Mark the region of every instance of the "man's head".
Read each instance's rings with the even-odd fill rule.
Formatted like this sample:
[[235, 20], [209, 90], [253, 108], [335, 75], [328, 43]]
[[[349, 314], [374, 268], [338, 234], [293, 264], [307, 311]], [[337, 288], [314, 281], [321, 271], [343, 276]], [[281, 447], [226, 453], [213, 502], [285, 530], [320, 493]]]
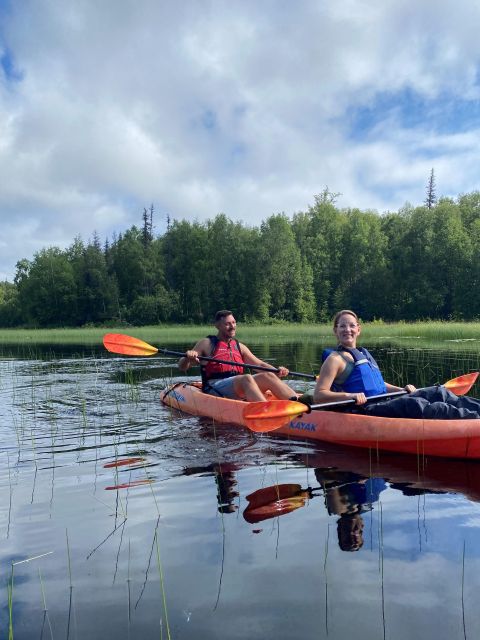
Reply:
[[230, 310], [219, 310], [215, 315], [214, 324], [217, 329], [219, 337], [225, 340], [231, 339], [235, 336], [236, 330], [236, 321], [233, 314]]
[[233, 312], [229, 310], [223, 309], [225, 310], [220, 310], [216, 312], [214, 319], [215, 324], [220, 320], [225, 317], [229, 316], [233, 316]]

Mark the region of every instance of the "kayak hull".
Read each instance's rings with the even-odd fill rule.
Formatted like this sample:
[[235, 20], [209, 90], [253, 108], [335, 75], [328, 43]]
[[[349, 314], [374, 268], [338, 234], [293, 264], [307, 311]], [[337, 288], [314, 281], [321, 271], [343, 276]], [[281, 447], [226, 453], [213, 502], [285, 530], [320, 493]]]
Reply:
[[[466, 420], [434, 420], [387, 418], [323, 410], [317, 410], [294, 418], [284, 426], [271, 432], [277, 435], [284, 435], [296, 438], [322, 441], [357, 447], [414, 454], [466, 459], [480, 459], [480, 419]], [[192, 415], [209, 417], [218, 422], [246, 426], [243, 414], [246, 402], [215, 397], [203, 393], [199, 385], [190, 383], [180, 383], [161, 391], [161, 400], [164, 404]]]

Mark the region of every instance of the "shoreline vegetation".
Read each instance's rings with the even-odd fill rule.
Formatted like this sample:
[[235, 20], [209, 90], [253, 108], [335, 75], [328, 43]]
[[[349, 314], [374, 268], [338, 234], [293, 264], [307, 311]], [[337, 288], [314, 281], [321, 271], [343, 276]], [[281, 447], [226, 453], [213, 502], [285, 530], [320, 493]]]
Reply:
[[[0, 345], [56, 345], [101, 346], [103, 337], [107, 333], [121, 333], [142, 339], [158, 347], [168, 344], [193, 343], [203, 335], [207, 335], [213, 331], [211, 325], [174, 324], [134, 327], [136, 326], [35, 329], [0, 329]], [[427, 346], [432, 347], [441, 345], [442, 349], [450, 347], [458, 349], [467, 348], [480, 354], [480, 322], [451, 322], [435, 321], [386, 323], [381, 321], [362, 323], [362, 342], [368, 344], [385, 342], [404, 346], [421, 347]], [[330, 344], [334, 340], [330, 323], [307, 324], [282, 322], [271, 324], [253, 324], [243, 323], [239, 326], [238, 336], [241, 341], [251, 343], [260, 342], [279, 343], [305, 341], [317, 341], [321, 343]]]
[[480, 320], [480, 191], [416, 207], [407, 204], [397, 212], [379, 212], [337, 208], [335, 195], [327, 189], [315, 196], [315, 204], [290, 216], [274, 213], [254, 227], [231, 221], [224, 213], [204, 222], [169, 221], [164, 234], [154, 235], [153, 206], [142, 214], [143, 223], [102, 241], [95, 233], [88, 242], [76, 237], [68, 248], [46, 247], [35, 253], [32, 259], [18, 260], [13, 283], [0, 281], [0, 327], [34, 327], [141, 326], [208, 323], [218, 308], [233, 309], [238, 322], [302, 323], [302, 332], [309, 323], [327, 323], [339, 308], [352, 308], [367, 322], [381, 317], [385, 322], [411, 322], [428, 318], [440, 321], [474, 322]]

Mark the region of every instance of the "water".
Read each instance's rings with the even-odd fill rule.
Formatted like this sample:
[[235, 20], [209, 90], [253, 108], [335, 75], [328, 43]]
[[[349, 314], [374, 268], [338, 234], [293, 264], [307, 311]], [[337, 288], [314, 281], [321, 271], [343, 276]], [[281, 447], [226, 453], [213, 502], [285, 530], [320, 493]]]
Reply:
[[[238, 428], [188, 416], [180, 417], [158, 403], [159, 390], [177, 374], [169, 359], [118, 358], [101, 353], [71, 353], [50, 351], [38, 358], [21, 356], [0, 358], [0, 538], [0, 634], [17, 638], [103, 638], [252, 639], [339, 638], [456, 638], [475, 637], [480, 627], [477, 597], [480, 584], [478, 541], [480, 530], [480, 463], [380, 454], [257, 435]], [[471, 370], [471, 363], [441, 353], [384, 349], [378, 358], [390, 381], [407, 374], [414, 383], [420, 371], [431, 381]], [[312, 371], [319, 358], [318, 351], [301, 345], [270, 348], [254, 344], [257, 354], [300, 371]], [[268, 486], [283, 492], [273, 511]]]

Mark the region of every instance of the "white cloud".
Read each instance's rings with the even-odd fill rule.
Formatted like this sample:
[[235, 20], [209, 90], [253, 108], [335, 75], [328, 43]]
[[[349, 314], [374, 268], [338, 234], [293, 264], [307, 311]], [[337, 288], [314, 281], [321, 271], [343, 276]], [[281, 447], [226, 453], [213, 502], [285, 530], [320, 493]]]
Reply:
[[[477, 189], [479, 128], [464, 118], [468, 108], [455, 110], [461, 101], [478, 99], [478, 70], [480, 47], [476, 32], [480, 8], [466, 0], [427, 1], [413, 8], [396, 0], [284, 3], [247, 1], [237, 5], [223, 1], [168, 3], [145, 0], [139, 5], [126, 0], [116, 2], [36, 3], [31, 0], [13, 5], [0, 30], [0, 50], [9, 54], [19, 81], [0, 74], [0, 244], [8, 237], [8, 249], [0, 257], [0, 277], [12, 277], [15, 261], [50, 243], [69, 244], [77, 233], [88, 239], [95, 230], [103, 236], [140, 223], [143, 207], [153, 202], [158, 214], [203, 219], [219, 213], [254, 224], [276, 211], [291, 213], [306, 208], [325, 185], [342, 194], [339, 205], [396, 210], [407, 201], [421, 203], [430, 169], [435, 166], [438, 193], [452, 195]], [[35, 220], [37, 231], [26, 241], [13, 221]], [[371, 111], [372, 121], [365, 132], [358, 131], [355, 115], [361, 108]], [[409, 121], [416, 104], [405, 99], [406, 95], [422, 101], [421, 113]], [[446, 128], [442, 121], [448, 108], [453, 113]]]

